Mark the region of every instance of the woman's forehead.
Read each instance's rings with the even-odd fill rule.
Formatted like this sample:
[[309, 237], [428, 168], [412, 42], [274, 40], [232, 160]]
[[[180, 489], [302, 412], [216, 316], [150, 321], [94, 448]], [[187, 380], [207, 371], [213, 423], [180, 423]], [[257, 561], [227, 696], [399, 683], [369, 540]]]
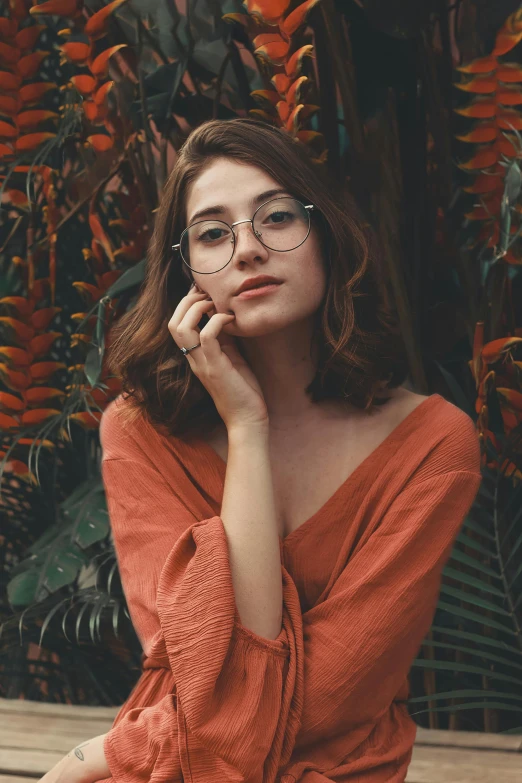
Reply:
[[282, 188], [281, 184], [263, 169], [254, 165], [227, 159], [218, 159], [210, 164], [196, 177], [187, 190], [186, 201], [187, 211], [190, 215], [191, 210], [205, 208], [214, 204], [227, 202], [231, 205], [237, 202], [247, 200], [262, 190], [274, 188]]

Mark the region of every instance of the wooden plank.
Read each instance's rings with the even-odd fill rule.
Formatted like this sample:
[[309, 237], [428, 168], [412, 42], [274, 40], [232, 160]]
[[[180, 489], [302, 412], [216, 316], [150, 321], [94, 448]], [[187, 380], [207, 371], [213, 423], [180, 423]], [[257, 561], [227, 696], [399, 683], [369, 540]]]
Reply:
[[99, 735], [107, 733], [113, 725], [109, 722], [74, 722], [68, 725], [61, 719], [51, 718], [46, 721], [45, 727], [27, 723], [23, 728], [19, 726], [5, 723], [0, 734], [0, 749], [21, 749], [36, 750], [40, 749], [60, 752], [64, 755], [70, 751], [79, 744]]
[[437, 730], [427, 729], [418, 726], [415, 745], [426, 745], [482, 749], [501, 750], [522, 753], [522, 735], [507, 735], [491, 733], [459, 731]]
[[82, 706], [63, 704], [58, 704], [17, 699], [12, 700], [0, 698], [0, 721], [9, 720], [13, 713], [17, 714], [29, 714], [50, 716], [65, 717], [69, 720], [74, 720], [86, 718], [104, 718], [112, 721], [121, 707], [86, 706]]
[[4, 774], [15, 772], [26, 776], [41, 777], [63, 758], [65, 754], [52, 751], [20, 749], [9, 749], [0, 747], [0, 772]]
[[494, 751], [482, 751], [459, 748], [418, 746], [414, 746], [412, 760], [407, 774], [406, 783], [519, 783], [522, 779], [522, 755], [510, 752]]

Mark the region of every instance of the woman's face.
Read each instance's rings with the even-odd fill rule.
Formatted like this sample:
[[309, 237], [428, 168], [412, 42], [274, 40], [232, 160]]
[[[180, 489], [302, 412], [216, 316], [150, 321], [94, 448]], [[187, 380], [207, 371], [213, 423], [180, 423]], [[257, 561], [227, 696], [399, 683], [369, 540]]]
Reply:
[[[228, 265], [213, 274], [191, 273], [197, 285], [211, 296], [217, 312], [233, 312], [236, 317], [233, 323], [226, 325], [222, 331], [231, 335], [249, 337], [262, 336], [282, 329], [289, 324], [311, 317], [319, 309], [326, 290], [326, 270], [317, 230], [313, 224], [306, 240], [297, 248], [288, 252], [280, 252], [265, 248], [255, 236], [249, 223], [235, 225], [236, 241], [233, 257]], [[261, 168], [226, 158], [220, 158], [211, 162], [188, 189], [186, 205], [187, 226], [194, 222], [194, 213], [212, 206], [223, 205], [226, 211], [205, 216], [230, 223], [251, 218], [257, 207], [254, 199], [264, 192], [282, 186]], [[239, 298], [234, 294], [245, 279], [261, 274], [273, 275], [284, 282], [269, 294], [248, 299]], [[286, 192], [280, 195], [293, 196]]]

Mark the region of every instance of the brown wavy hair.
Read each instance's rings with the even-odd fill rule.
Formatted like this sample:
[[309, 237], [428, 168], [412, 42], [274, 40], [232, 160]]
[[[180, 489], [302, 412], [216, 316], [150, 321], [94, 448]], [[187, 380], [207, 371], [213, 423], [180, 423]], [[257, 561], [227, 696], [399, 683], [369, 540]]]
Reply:
[[220, 418], [211, 396], [193, 372], [168, 330], [168, 322], [181, 299], [188, 293], [192, 280], [190, 270], [171, 249], [186, 226], [186, 196], [188, 187], [214, 159], [227, 157], [262, 168], [302, 203], [312, 202], [317, 208], [311, 216], [318, 230], [328, 264], [326, 294], [315, 316], [314, 340], [318, 341], [318, 362], [316, 375], [306, 390], [314, 403], [329, 398], [338, 398], [365, 410], [386, 402], [385, 390], [402, 385], [408, 374], [406, 355], [395, 319], [385, 306], [384, 279], [374, 235], [360, 213], [348, 189], [330, 178], [323, 165], [313, 161], [306, 147], [282, 130], [258, 120], [239, 118], [206, 121], [191, 132], [180, 149], [175, 165], [165, 185], [147, 255], [145, 278], [136, 305], [118, 320], [111, 332], [107, 361], [109, 369], [122, 379], [122, 398], [129, 401], [126, 412], [142, 412], [154, 426], [173, 435], [191, 434], [201, 436], [219, 423]]

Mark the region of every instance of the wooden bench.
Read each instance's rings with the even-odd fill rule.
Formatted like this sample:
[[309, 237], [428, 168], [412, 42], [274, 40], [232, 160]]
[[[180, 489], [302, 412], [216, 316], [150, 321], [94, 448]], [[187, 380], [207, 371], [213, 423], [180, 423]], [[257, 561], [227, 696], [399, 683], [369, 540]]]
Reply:
[[[0, 783], [29, 783], [40, 778], [74, 747], [87, 739], [108, 732], [119, 708], [114, 707], [75, 706], [18, 700], [0, 700]], [[522, 783], [522, 736], [479, 733], [430, 730], [419, 728], [406, 783]]]

